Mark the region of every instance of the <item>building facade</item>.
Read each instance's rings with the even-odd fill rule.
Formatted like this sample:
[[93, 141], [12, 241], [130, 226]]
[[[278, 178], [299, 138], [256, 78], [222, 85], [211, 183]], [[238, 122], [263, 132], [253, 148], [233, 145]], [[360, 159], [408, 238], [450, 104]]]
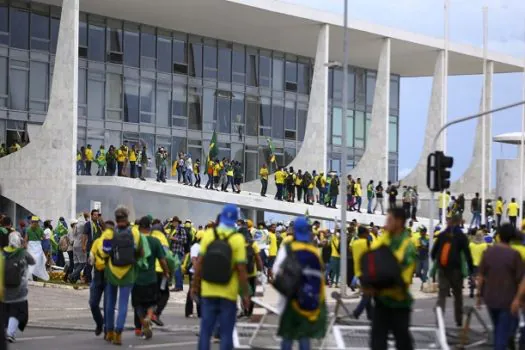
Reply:
[[[81, 12], [79, 29], [78, 112], [78, 147], [89, 144], [96, 150], [101, 146], [119, 145], [126, 141], [146, 145], [151, 158], [159, 146], [169, 149], [173, 161], [179, 151], [191, 153], [194, 160], [205, 158], [213, 131], [219, 134], [219, 156], [238, 160], [245, 165], [245, 181], [256, 180], [259, 167], [270, 159], [266, 139], [271, 138], [275, 146], [277, 164], [286, 165], [293, 160], [304, 138], [314, 58], [301, 56], [243, 43], [225, 41], [184, 32], [149, 26], [139, 23]], [[16, 140], [28, 142], [27, 130], [32, 126], [42, 124], [46, 115], [60, 22], [60, 8], [35, 2], [0, 0], [0, 142], [9, 146]], [[365, 150], [374, 96], [376, 71], [350, 66], [349, 73], [347, 124], [349, 156], [347, 171], [356, 165]], [[342, 68], [330, 68], [328, 78], [328, 169], [340, 172], [342, 109]], [[390, 180], [397, 180], [399, 113], [399, 75], [391, 75], [389, 144]]]

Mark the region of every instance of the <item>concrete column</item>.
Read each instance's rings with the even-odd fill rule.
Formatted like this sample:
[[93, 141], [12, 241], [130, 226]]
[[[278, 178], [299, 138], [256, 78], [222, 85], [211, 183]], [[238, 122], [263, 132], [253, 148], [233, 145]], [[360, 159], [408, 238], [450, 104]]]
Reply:
[[[485, 139], [483, 141], [483, 118], [478, 119], [476, 129], [473, 153], [470, 165], [461, 177], [456, 181], [451, 184], [451, 191], [457, 193], [474, 194], [472, 193], [481, 192], [482, 184], [482, 144], [485, 142], [488, 158], [486, 162], [486, 184], [490, 188], [490, 178], [491, 158], [492, 128], [491, 115], [487, 115]], [[493, 62], [489, 61], [486, 68], [487, 74], [482, 89], [485, 89], [485, 96], [486, 106], [491, 109], [493, 96], [492, 92], [494, 67]], [[480, 104], [480, 111], [483, 111], [483, 102], [481, 99]], [[491, 193], [485, 188], [487, 195]]]
[[391, 42], [390, 38], [384, 38], [379, 60], [374, 99], [371, 118], [372, 118], [370, 129], [367, 136], [365, 152], [357, 165], [351, 172], [354, 178], [361, 178], [363, 184], [367, 184], [369, 180], [382, 181], [386, 184], [388, 177], [388, 155], [389, 117], [390, 103], [389, 99], [390, 95], [390, 73], [391, 51]]
[[428, 111], [427, 122], [424, 138], [424, 145], [418, 162], [416, 166], [402, 181], [405, 185], [412, 186], [417, 185], [420, 192], [424, 192], [428, 191], [426, 184], [426, 178], [427, 158], [429, 153], [432, 152], [432, 141], [439, 130], [441, 126], [441, 120], [443, 105], [442, 101], [443, 91], [443, 72], [445, 56], [444, 51], [439, 51], [436, 58], [431, 95]]

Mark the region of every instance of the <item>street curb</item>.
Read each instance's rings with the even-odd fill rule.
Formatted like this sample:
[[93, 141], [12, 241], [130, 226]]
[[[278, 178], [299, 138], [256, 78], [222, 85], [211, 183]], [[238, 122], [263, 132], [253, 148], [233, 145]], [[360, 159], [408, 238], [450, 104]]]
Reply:
[[34, 286], [44, 288], [62, 289], [69, 290], [85, 290], [90, 288], [87, 286], [82, 285], [78, 285], [72, 286], [74, 285], [68, 285], [58, 284], [46, 282], [32, 281], [28, 281], [28, 285], [30, 286]]
[[[94, 327], [86, 327], [66, 325], [54, 324], [46, 324], [42, 322], [30, 322], [26, 327], [33, 328], [49, 330], [74, 331], [89, 332], [94, 332]], [[164, 327], [154, 327], [153, 329], [158, 332], [167, 333], [187, 332], [194, 333], [198, 333], [200, 326], [196, 325], [197, 326], [184, 326], [176, 328]], [[134, 326], [130, 325], [126, 325], [124, 328], [124, 331], [134, 331]]]

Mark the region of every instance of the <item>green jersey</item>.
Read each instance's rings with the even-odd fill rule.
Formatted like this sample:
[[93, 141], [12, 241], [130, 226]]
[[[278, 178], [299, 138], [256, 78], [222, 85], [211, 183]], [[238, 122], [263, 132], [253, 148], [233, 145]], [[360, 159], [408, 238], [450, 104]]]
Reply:
[[145, 286], [153, 284], [157, 282], [157, 275], [155, 269], [155, 262], [157, 259], [161, 259], [165, 258], [165, 252], [159, 240], [151, 236], [146, 236], [149, 246], [151, 253], [147, 258], [148, 267], [146, 269], [138, 267], [136, 269], [137, 273], [135, 283], [137, 285]]
[[30, 227], [26, 229], [26, 233], [28, 238], [28, 241], [40, 241], [43, 239], [44, 235], [43, 229], [40, 227], [34, 228]]

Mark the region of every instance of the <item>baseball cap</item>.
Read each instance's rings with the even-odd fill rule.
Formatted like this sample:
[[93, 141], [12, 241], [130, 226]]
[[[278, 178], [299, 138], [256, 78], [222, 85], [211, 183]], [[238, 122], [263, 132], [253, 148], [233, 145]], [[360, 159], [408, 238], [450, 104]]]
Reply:
[[236, 205], [230, 204], [226, 204], [223, 208], [219, 218], [220, 224], [222, 224], [229, 227], [234, 227], [238, 219], [238, 209]]
[[31, 222], [39, 222], [40, 220], [41, 219], [37, 216], [32, 216], [31, 218]]
[[303, 216], [297, 218], [294, 222], [294, 236], [296, 241], [305, 242], [310, 242], [311, 239], [310, 230], [309, 224], [307, 218]]

